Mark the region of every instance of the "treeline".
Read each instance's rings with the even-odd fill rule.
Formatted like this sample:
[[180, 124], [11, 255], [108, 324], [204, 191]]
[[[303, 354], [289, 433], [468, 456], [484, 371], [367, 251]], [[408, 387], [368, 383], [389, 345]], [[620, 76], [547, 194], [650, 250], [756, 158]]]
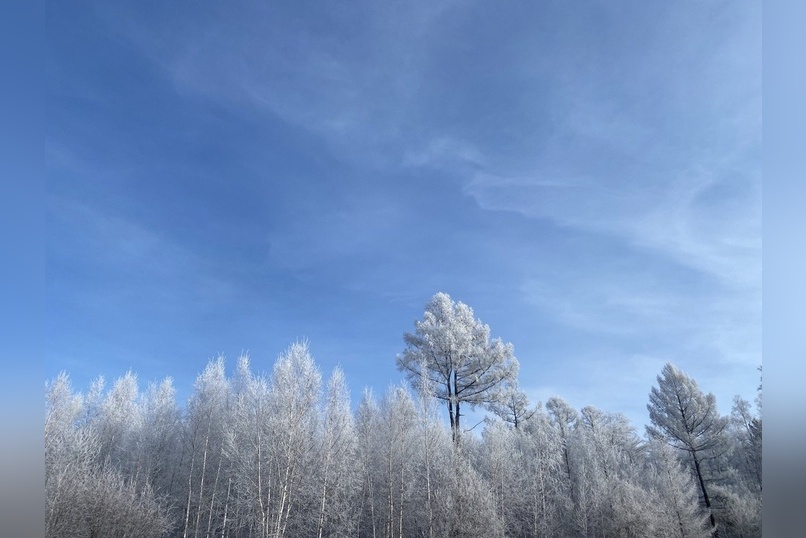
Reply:
[[186, 406], [179, 407], [170, 378], [141, 390], [136, 375], [130, 372], [107, 387], [101, 377], [82, 395], [72, 389], [66, 373], [46, 384], [46, 520], [48, 537], [391, 537], [498, 536], [583, 537], [696, 537], [717, 535], [721, 537], [761, 536], [761, 425], [759, 397], [755, 413], [749, 403], [737, 397], [730, 416], [718, 416], [712, 395], [703, 395], [694, 381], [671, 365], [664, 368], [648, 400], [652, 427], [641, 437], [624, 416], [589, 407], [576, 410], [558, 397], [515, 414], [517, 422], [488, 418], [480, 435], [453, 432], [444, 422], [434, 394], [394, 386], [378, 397], [365, 390], [354, 413], [344, 374], [337, 368], [325, 383], [305, 343], [295, 343], [277, 359], [271, 374], [255, 373], [247, 357], [239, 358], [231, 376], [227, 375], [223, 358], [212, 360], [198, 377]]

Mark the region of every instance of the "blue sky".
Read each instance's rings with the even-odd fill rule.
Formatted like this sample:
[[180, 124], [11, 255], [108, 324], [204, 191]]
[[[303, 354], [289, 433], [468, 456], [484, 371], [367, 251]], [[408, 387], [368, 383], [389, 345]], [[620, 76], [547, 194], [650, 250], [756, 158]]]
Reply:
[[378, 393], [403, 380], [394, 360], [429, 297], [441, 290], [470, 305], [496, 336], [513, 343], [521, 364], [520, 384], [534, 402], [559, 394], [577, 408], [588, 405], [626, 414], [638, 427], [647, 421], [648, 393], [664, 363], [671, 360], [717, 396], [721, 412], [728, 413], [734, 393], [753, 400], [761, 357], [761, 7], [759, 2], [429, 2], [115, 2], [51, 3], [47, 15], [47, 264], [46, 375], [68, 371], [79, 388], [100, 373], [111, 379], [132, 368], [144, 382], [171, 375], [184, 398], [208, 359], [222, 353], [233, 363], [242, 350], [249, 352], [256, 370], [270, 370], [277, 355], [296, 339], [307, 338], [324, 373], [341, 364], [355, 397], [367, 385]]

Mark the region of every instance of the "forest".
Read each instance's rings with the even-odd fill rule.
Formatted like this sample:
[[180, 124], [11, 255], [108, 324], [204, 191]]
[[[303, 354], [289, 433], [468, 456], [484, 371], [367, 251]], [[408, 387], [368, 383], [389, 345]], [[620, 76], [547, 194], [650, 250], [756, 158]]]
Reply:
[[[490, 337], [490, 328], [475, 318], [471, 308], [440, 292], [431, 299], [412, 333], [406, 333], [397, 365], [407, 380], [378, 395], [365, 388], [354, 407], [344, 372], [337, 367], [324, 379], [305, 341], [291, 344], [277, 359], [270, 373], [255, 372], [248, 356], [238, 358], [230, 376], [224, 357], [212, 359], [198, 376], [188, 401], [180, 406], [170, 377], [141, 389], [136, 373], [129, 372], [108, 386], [101, 375], [83, 392], [74, 389], [66, 372], [47, 382], [45, 427], [46, 523], [47, 537], [388, 537], [761, 537], [762, 475], [761, 385], [754, 404], [735, 396], [730, 415], [719, 415], [714, 396], [703, 392], [696, 381], [669, 362], [646, 397], [650, 425], [641, 433], [622, 415], [588, 406], [578, 410], [558, 396], [532, 405], [518, 386], [518, 363], [512, 345]], [[459, 421], [468, 407], [489, 410], [483, 429], [471, 431]]]

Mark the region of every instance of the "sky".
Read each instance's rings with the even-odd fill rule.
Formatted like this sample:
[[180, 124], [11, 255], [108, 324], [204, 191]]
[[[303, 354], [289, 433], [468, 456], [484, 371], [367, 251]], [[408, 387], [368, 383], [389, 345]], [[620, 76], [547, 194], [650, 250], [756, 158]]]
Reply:
[[232, 369], [241, 353], [249, 353], [254, 370], [270, 372], [276, 357], [294, 342], [306, 338], [325, 378], [336, 365], [344, 369], [355, 400], [366, 386], [378, 394], [405, 379], [394, 362], [430, 297], [441, 291], [471, 306], [493, 335], [514, 344], [520, 386], [535, 403], [559, 395], [578, 409], [587, 405], [625, 414], [640, 431], [648, 419], [648, 394], [665, 362], [672, 362], [716, 396], [720, 412], [729, 414], [733, 395], [755, 399], [761, 361], [761, 4], [749, 1], [654, 3], [635, 1], [526, 2], [442, 1], [349, 2], [275, 1], [50, 2], [46, 15], [46, 376], [68, 372], [79, 391], [100, 374], [110, 381], [132, 369], [144, 384], [171, 376], [183, 400], [208, 360], [222, 354]]

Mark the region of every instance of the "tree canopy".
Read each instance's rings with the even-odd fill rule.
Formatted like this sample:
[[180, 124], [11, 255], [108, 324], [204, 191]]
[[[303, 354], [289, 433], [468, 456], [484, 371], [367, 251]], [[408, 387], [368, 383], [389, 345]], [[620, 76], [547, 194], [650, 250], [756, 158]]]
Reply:
[[490, 339], [490, 327], [474, 317], [472, 308], [461, 302], [454, 302], [448, 294], [441, 292], [434, 295], [426, 306], [423, 319], [415, 322], [415, 331], [404, 335], [406, 349], [397, 358], [397, 367], [406, 374], [413, 387], [418, 391], [431, 390], [436, 398], [446, 402], [454, 441], [460, 435], [461, 404], [489, 406], [500, 401], [509, 384], [514, 384], [517, 378], [518, 362], [514, 355], [514, 346], [510, 343], [503, 343], [501, 339]]

